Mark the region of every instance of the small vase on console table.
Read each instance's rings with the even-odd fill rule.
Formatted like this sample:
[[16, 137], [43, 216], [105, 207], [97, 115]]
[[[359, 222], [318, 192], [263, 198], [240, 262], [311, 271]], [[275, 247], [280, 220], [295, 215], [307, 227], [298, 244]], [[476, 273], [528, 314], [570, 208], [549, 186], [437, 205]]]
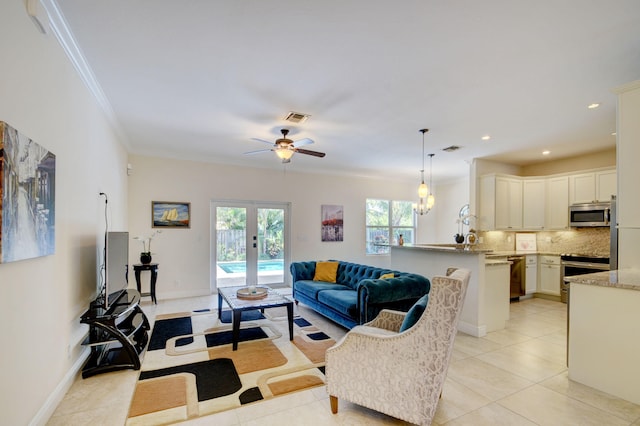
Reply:
[[150, 252], [142, 252], [140, 255], [140, 262], [143, 264], [150, 264], [152, 260], [152, 257]]

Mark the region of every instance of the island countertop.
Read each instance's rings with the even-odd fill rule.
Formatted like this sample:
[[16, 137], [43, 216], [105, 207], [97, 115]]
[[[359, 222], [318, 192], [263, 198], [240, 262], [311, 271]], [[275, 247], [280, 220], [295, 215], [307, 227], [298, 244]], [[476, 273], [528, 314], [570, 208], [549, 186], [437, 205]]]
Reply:
[[619, 288], [640, 291], [640, 270], [636, 269], [621, 269], [623, 270], [618, 270], [571, 276], [565, 277], [565, 280], [571, 283], [598, 286], [602, 287]]

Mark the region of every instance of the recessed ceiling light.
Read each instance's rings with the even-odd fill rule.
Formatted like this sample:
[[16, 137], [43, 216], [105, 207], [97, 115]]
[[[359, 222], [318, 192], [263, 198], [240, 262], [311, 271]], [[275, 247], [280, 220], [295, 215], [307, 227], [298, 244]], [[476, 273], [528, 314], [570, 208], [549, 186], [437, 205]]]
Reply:
[[486, 141], [491, 139], [492, 138], [488, 135], [485, 135], [480, 138], [485, 141]]
[[546, 155], [545, 156], [550, 154], [550, 151], [548, 150], [546, 150], [542, 152], [542, 155]]
[[600, 105], [600, 103], [592, 103], [588, 105], [589, 110], [590, 109], [594, 109], [599, 107]]

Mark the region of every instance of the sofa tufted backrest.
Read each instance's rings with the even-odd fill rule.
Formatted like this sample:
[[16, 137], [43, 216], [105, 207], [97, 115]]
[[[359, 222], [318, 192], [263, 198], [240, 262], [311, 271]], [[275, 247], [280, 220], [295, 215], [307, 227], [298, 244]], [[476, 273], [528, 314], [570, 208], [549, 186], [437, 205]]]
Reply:
[[[357, 284], [364, 279], [377, 279], [382, 275], [388, 273], [394, 273], [395, 277], [406, 275], [406, 273], [365, 265], [346, 262], [338, 260], [339, 264], [336, 279], [336, 283], [346, 285], [357, 291]], [[294, 281], [299, 280], [312, 280], [315, 273], [316, 261], [306, 261], [302, 262], [293, 262], [290, 267]]]
[[382, 275], [388, 273], [394, 273], [396, 277], [402, 274], [399, 272], [366, 265], [344, 262], [340, 262], [337, 273], [337, 282], [348, 286], [355, 290], [356, 290], [359, 282], [364, 279], [377, 279]]

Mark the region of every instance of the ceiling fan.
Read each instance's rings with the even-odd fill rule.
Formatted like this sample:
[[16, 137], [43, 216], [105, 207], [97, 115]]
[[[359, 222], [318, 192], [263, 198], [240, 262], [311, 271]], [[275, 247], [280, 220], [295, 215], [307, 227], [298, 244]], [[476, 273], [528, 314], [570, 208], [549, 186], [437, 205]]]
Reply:
[[298, 147], [311, 144], [315, 142], [307, 137], [294, 142], [293, 140], [286, 138], [289, 131], [288, 129], [281, 129], [282, 138], [278, 139], [274, 143], [258, 138], [251, 138], [254, 140], [272, 145], [272, 149], [266, 149], [247, 152], [243, 153], [246, 155], [250, 155], [272, 151], [282, 160], [282, 163], [289, 163], [294, 153], [306, 154], [322, 158], [327, 154], [324, 153], [300, 148]]

